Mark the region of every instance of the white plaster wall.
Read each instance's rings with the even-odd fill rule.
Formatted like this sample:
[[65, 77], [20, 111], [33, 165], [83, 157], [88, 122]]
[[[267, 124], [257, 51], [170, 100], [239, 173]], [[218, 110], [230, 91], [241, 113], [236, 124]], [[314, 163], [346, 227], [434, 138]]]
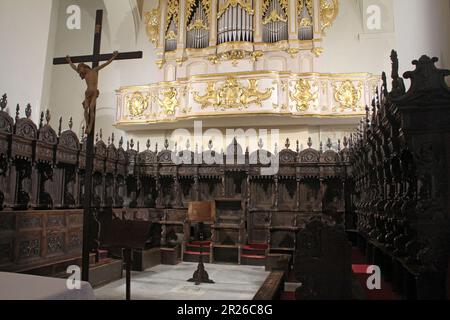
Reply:
[[33, 107], [33, 120], [38, 121], [40, 108], [45, 108], [49, 99], [49, 90], [48, 83], [51, 82], [49, 66], [51, 62], [48, 58], [53, 52], [53, 39], [49, 41], [53, 34], [52, 26], [57, 18], [56, 13], [57, 3], [52, 0], [0, 0], [0, 41], [1, 45], [0, 62], [0, 92], [8, 94], [9, 107], [11, 115], [15, 114], [15, 104], [20, 104], [23, 116], [26, 104], [30, 103]]
[[407, 71], [412, 69], [411, 61], [418, 58], [423, 54], [440, 58], [439, 67], [450, 68], [450, 1], [446, 0], [395, 0], [394, 3], [397, 46], [400, 59], [400, 70]]
[[[104, 15], [101, 53], [109, 53], [115, 50], [120, 52], [133, 51], [144, 51], [144, 59], [139, 60], [121, 61], [115, 62], [107, 68], [101, 71], [99, 84], [100, 96], [97, 103], [97, 121], [96, 125], [97, 131], [102, 127], [105, 141], [114, 131], [118, 136], [125, 134], [113, 128], [115, 117], [116, 99], [115, 92], [120, 86], [128, 84], [146, 84], [160, 81], [155, 63], [156, 57], [152, 46], [147, 39], [142, 22], [137, 34], [129, 1], [105, 0], [60, 0], [58, 25], [56, 39], [55, 55], [63, 57], [67, 55], [83, 55], [92, 53], [94, 27], [96, 10], [103, 9]], [[75, 131], [80, 132], [84, 121], [81, 103], [84, 97], [85, 83], [67, 66], [55, 66], [52, 71], [53, 75], [51, 100], [52, 110], [55, 115], [53, 124], [55, 125], [60, 116], [66, 118], [73, 115]], [[82, 21], [81, 30], [68, 30], [65, 26], [67, 17], [66, 7], [74, 4], [79, 5], [82, 10], [81, 17]], [[63, 121], [66, 125], [68, 119]]]

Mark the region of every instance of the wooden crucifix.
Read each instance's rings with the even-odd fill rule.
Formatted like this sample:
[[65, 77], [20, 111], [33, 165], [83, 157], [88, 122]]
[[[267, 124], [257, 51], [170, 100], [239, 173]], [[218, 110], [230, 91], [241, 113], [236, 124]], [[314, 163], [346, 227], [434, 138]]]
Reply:
[[[98, 89], [98, 71], [102, 68], [106, 66], [114, 60], [142, 59], [143, 55], [142, 51], [122, 53], [116, 52], [112, 54], [100, 54], [101, 46], [101, 39], [103, 20], [103, 10], [97, 10], [96, 14], [95, 33], [94, 39], [93, 54], [84, 56], [57, 58], [54, 59], [54, 65], [70, 64], [80, 75], [87, 83], [88, 87], [83, 105], [85, 111], [86, 129], [87, 138], [86, 143], [86, 159], [85, 182], [84, 209], [83, 232], [82, 272], [82, 281], [89, 281], [89, 255], [91, 251], [89, 240], [92, 235], [90, 233], [90, 224], [93, 214], [92, 201], [93, 183], [92, 179], [93, 175], [94, 153], [95, 116], [96, 108], [96, 102], [99, 94]], [[92, 69], [83, 63], [92, 62]], [[100, 61], [108, 61], [105, 65], [99, 66]], [[79, 67], [75, 67], [74, 63], [80, 63]]]

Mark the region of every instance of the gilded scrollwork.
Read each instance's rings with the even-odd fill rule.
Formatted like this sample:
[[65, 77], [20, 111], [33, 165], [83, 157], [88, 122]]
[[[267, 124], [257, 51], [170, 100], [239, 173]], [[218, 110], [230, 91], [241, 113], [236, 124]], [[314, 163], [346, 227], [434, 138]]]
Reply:
[[[355, 112], [362, 107], [359, 104], [362, 97], [363, 85], [360, 81], [356, 87], [351, 80], [346, 80], [339, 85], [336, 83], [333, 84], [334, 90], [334, 95], [335, 99], [340, 105], [341, 111], [345, 111], [350, 110]], [[333, 111], [338, 111], [335, 107]]]
[[339, 1], [337, 0], [320, 0], [320, 14], [321, 28], [322, 32], [323, 32], [333, 24], [336, 19], [339, 12]]
[[250, 59], [255, 62], [257, 61], [264, 56], [264, 52], [259, 50], [251, 52], [250, 51], [238, 50], [232, 50], [219, 54], [215, 54], [208, 56], [208, 59], [211, 63], [216, 64], [223, 61], [231, 61], [234, 66], [241, 60], [246, 59]]
[[136, 92], [131, 95], [127, 96], [126, 101], [127, 108], [129, 113], [132, 117], [139, 117], [143, 115], [145, 111], [148, 107], [148, 96], [147, 96], [140, 92]]
[[295, 103], [297, 112], [303, 112], [309, 110], [311, 106], [311, 104], [318, 100], [318, 91], [317, 87], [314, 91], [309, 81], [304, 79], [302, 79], [295, 82], [294, 90], [290, 92], [290, 97]]
[[252, 2], [248, 0], [228, 0], [219, 6], [219, 10], [217, 16], [218, 19], [226, 12], [229, 7], [235, 7], [238, 5], [245, 10], [248, 14], [253, 15], [254, 15], [254, 11], [252, 7]]
[[179, 19], [179, 0], [168, 0], [167, 11], [166, 24], [165, 28], [166, 34], [169, 29], [170, 24], [172, 20], [174, 21], [176, 25], [178, 25]]
[[160, 96], [158, 99], [158, 104], [163, 114], [167, 116], [174, 116], [176, 111], [177, 106], [179, 105], [178, 94], [178, 90], [174, 87], [170, 87], [162, 90], [161, 89]]
[[[313, 4], [313, 0], [297, 0], [297, 17], [299, 17], [299, 25], [304, 27], [307, 26], [311, 26], [313, 23], [311, 19], [313, 16], [313, 10], [314, 5]], [[303, 17], [302, 19], [302, 11], [303, 11], [306, 6], [306, 9], [309, 17]]]
[[152, 10], [145, 13], [145, 21], [147, 34], [151, 43], [155, 45], [155, 46], [158, 45], [159, 40], [160, 26], [160, 11], [159, 7], [157, 8]]
[[208, 82], [205, 95], [201, 95], [197, 92], [193, 92], [194, 100], [201, 105], [202, 109], [212, 107], [217, 110], [237, 109], [241, 110], [247, 108], [251, 105], [257, 105], [262, 106], [262, 102], [268, 100], [272, 95], [272, 88], [262, 91], [258, 90], [258, 81], [254, 79], [248, 79], [248, 86], [242, 86], [236, 78], [231, 77], [226, 80], [222, 87], [217, 87], [216, 82]]

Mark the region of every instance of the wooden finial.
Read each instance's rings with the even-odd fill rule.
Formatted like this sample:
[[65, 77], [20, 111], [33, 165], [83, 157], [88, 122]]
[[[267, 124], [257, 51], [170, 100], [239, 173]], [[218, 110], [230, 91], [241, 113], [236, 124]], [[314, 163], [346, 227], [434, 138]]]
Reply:
[[119, 148], [123, 148], [123, 146], [124, 140], [122, 136], [119, 141]]
[[329, 151], [330, 149], [331, 151], [332, 146], [332, 143], [330, 138], [328, 138], [327, 141], [327, 145], [326, 145]]
[[58, 131], [58, 136], [61, 136], [62, 130], [62, 125], [63, 117], [61, 116], [59, 120]]
[[40, 117], [39, 126], [40, 130], [43, 126], [44, 118], [44, 112], [42, 110]]
[[169, 142], [168, 139], [165, 139], [164, 146], [165, 150], [168, 150], [169, 146]]
[[25, 112], [26, 118], [30, 119], [29, 118], [31, 117], [32, 113], [32, 109], [31, 104], [27, 104], [27, 106]]
[[310, 136], [308, 139], [308, 143], [307, 144], [309, 148], [311, 148], [313, 144], [312, 142], [312, 138]]
[[1, 111], [4, 111], [6, 109], [7, 105], [7, 97], [6, 92], [2, 97], [0, 101], [0, 105]]
[[51, 120], [51, 114], [49, 109], [46, 110], [46, 115], [45, 120], [46, 118], [46, 124], [49, 125]]
[[209, 140], [208, 147], [208, 148], [211, 152], [213, 148], [213, 141], [211, 140]]
[[152, 140], [148, 139], [146, 144], [147, 150], [149, 150], [151, 146], [151, 141]]
[[290, 148], [290, 140], [291, 139], [287, 138], [285, 144], [285, 148], [288, 149]]
[[16, 116], [15, 118], [17, 123], [18, 119], [19, 121], [20, 115], [20, 106], [21, 105], [17, 104], [16, 109]]
[[69, 130], [71, 130], [72, 132], [73, 124], [73, 119], [72, 116], [69, 120]]

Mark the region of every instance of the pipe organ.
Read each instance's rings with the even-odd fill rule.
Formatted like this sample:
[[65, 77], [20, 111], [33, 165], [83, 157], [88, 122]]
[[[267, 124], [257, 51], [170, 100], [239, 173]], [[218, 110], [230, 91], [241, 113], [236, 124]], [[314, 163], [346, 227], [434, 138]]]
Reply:
[[298, 20], [299, 27], [298, 29], [299, 31], [299, 40], [313, 40], [313, 0], [299, 0], [297, 6], [299, 22]]
[[288, 40], [288, 21], [287, 17], [288, 7], [288, 0], [264, 0], [263, 5], [263, 41], [269, 43], [274, 43], [279, 41]]
[[[265, 46], [267, 51], [283, 50], [291, 54], [300, 50], [312, 50], [315, 55], [320, 55], [321, 51], [320, 45], [325, 33], [325, 29], [331, 27], [339, 12], [339, 0], [169, 0], [159, 0], [158, 7], [145, 13], [146, 19], [146, 28], [150, 40], [158, 47], [160, 59], [156, 62], [161, 67], [170, 60], [180, 64], [192, 56], [199, 57], [202, 53], [185, 52], [185, 49], [207, 49], [208, 56], [213, 51], [218, 54], [228, 53], [218, 46], [229, 42], [235, 52], [241, 49], [247, 52], [262, 50], [256, 47]], [[157, 39], [160, 33], [164, 37], [164, 41], [158, 43]], [[300, 45], [298, 41], [311, 41], [309, 46], [304, 43]], [[169, 52], [177, 54], [165, 56]], [[284, 48], [287, 44], [279, 42], [287, 42], [288, 48]], [[273, 44], [272, 48], [267, 44]]]
[[177, 38], [178, 32], [179, 12], [178, 14], [179, 6], [179, 0], [168, 0], [168, 12], [166, 24], [165, 41], [165, 50], [169, 52], [170, 51], [175, 51], [177, 48]]
[[[145, 12], [147, 33], [152, 44], [156, 46], [156, 56], [155, 63], [161, 70], [158, 74], [158, 82], [172, 82], [198, 75], [204, 76], [231, 73], [236, 76], [242, 73], [257, 73], [267, 71], [281, 72], [288, 71], [298, 74], [315, 73], [319, 58], [323, 51], [322, 44], [326, 36], [325, 30], [331, 27], [338, 16], [339, 8], [339, 0], [158, 0]], [[186, 88], [178, 88], [155, 97], [156, 101], [173, 101], [167, 104], [176, 105], [175, 100], [182, 93], [186, 92]], [[274, 85], [272, 89], [283, 94], [288, 93], [287, 86], [291, 83], [280, 83], [278, 88]], [[288, 110], [289, 106], [280, 105], [280, 110]], [[191, 96], [186, 109], [194, 103]], [[303, 89], [306, 93], [308, 85], [314, 84], [305, 84]], [[316, 108], [324, 109], [322, 105]]]
[[242, 41], [251, 42], [253, 41], [254, 23], [253, 19], [254, 15], [253, 4], [253, 0], [219, 0], [218, 25], [218, 43], [235, 42]]
[[188, 16], [187, 37], [186, 44], [187, 48], [192, 48], [197, 49], [204, 48], [208, 47], [209, 43], [209, 26], [208, 28], [209, 20], [208, 14], [209, 12], [209, 1], [201, 0], [191, 0], [188, 5]]

